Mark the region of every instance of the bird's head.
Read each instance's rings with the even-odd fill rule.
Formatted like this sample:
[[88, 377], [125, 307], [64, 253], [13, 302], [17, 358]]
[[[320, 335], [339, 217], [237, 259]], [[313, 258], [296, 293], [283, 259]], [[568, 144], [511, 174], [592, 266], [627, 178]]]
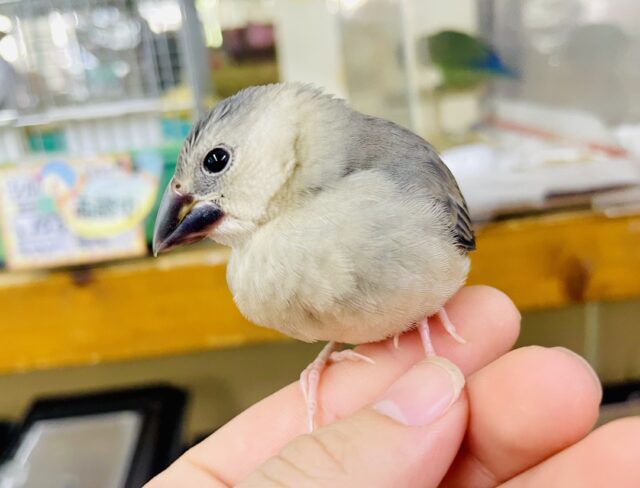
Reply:
[[262, 225], [279, 215], [283, 208], [294, 205], [295, 194], [305, 193], [300, 188], [311, 183], [301, 181], [299, 185], [292, 185], [293, 173], [298, 173], [301, 165], [309, 169], [301, 175], [314, 172], [308, 153], [306, 133], [309, 129], [314, 112], [321, 105], [339, 102], [308, 86], [296, 84], [277, 84], [246, 89], [220, 103], [194, 125], [184, 144], [178, 159], [175, 173], [164, 194], [156, 219], [153, 242], [154, 254], [208, 237], [223, 244], [235, 246], [245, 241]]

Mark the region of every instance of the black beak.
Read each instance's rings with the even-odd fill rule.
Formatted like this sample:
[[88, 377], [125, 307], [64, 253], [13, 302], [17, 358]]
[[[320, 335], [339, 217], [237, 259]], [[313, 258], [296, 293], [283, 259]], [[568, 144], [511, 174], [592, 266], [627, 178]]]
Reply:
[[162, 198], [156, 218], [152, 245], [154, 256], [178, 246], [199, 241], [207, 236], [221, 220], [224, 214], [218, 205], [207, 201], [199, 201], [189, 194], [181, 193], [173, 178], [166, 189]]

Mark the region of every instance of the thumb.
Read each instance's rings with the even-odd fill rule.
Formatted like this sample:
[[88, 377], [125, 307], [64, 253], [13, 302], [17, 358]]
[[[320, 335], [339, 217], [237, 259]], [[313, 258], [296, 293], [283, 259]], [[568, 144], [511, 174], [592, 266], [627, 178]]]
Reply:
[[405, 486], [436, 487], [444, 476], [455, 457], [466, 429], [467, 413], [466, 397], [459, 399], [465, 378], [455, 365], [444, 358], [434, 357], [417, 364], [396, 381], [374, 405], [363, 409], [353, 415], [293, 440], [276, 456], [268, 460], [238, 486], [243, 488], [277, 486], [351, 487], [356, 486], [378, 487]]

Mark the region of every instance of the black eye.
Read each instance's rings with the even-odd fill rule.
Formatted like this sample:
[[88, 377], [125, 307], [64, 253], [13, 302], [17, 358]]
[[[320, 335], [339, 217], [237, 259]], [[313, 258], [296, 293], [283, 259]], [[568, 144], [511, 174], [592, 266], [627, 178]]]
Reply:
[[229, 152], [225, 149], [221, 147], [216, 147], [207, 154], [204, 159], [203, 164], [205, 170], [211, 173], [219, 173], [224, 170], [230, 161], [231, 157]]

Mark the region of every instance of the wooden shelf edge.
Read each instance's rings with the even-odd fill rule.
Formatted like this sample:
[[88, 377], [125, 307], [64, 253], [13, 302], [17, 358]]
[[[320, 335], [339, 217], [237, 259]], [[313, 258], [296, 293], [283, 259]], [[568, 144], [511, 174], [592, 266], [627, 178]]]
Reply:
[[171, 254], [155, 259], [149, 258], [69, 271], [0, 273], [0, 335], [4, 340], [0, 362], [0, 374], [4, 373], [146, 358], [272, 341], [286, 340], [283, 336], [271, 330], [250, 324], [238, 311], [226, 286], [225, 269], [228, 253], [227, 249], [215, 247]]
[[613, 218], [591, 213], [570, 213], [514, 220], [489, 225], [478, 231], [478, 250], [472, 256], [472, 267], [468, 284], [487, 284], [500, 289], [509, 295], [519, 308], [524, 311], [565, 306], [593, 301], [621, 300], [640, 296], [640, 214]]

